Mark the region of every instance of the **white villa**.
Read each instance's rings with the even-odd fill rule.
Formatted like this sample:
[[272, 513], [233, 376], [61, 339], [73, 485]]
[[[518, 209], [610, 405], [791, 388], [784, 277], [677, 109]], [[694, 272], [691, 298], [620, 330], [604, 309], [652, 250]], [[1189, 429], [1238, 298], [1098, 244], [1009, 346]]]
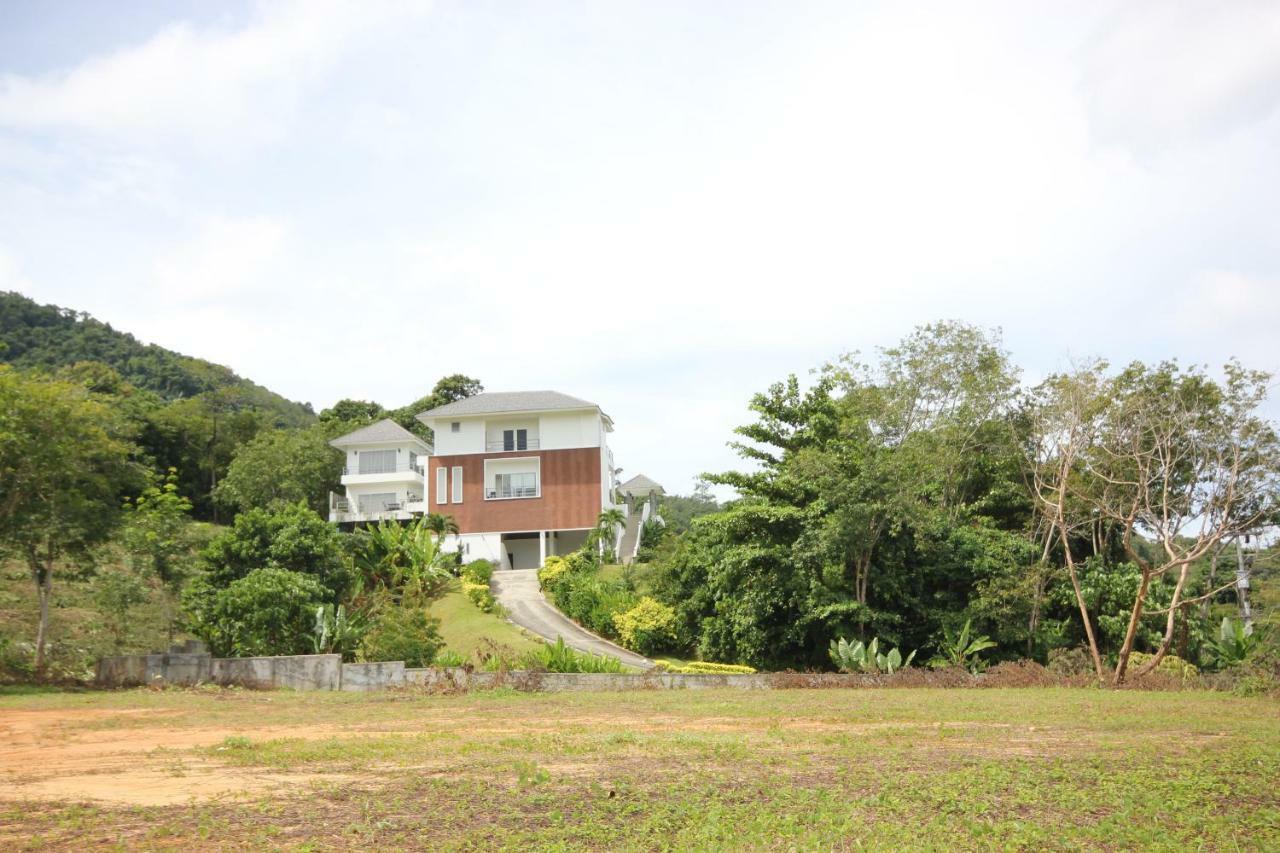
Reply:
[[[330, 521], [354, 525], [390, 519], [408, 520], [431, 512], [453, 516], [460, 534], [446, 538], [445, 549], [461, 551], [464, 559], [487, 559], [503, 569], [540, 567], [548, 555], [568, 553], [582, 546], [602, 511], [617, 506], [614, 458], [607, 440], [614, 427], [611, 418], [596, 404], [554, 391], [482, 393], [418, 414], [418, 419], [433, 430], [434, 447], [388, 418], [330, 442], [347, 455], [342, 482], [346, 494], [330, 496]], [[620, 507], [628, 519], [616, 532], [615, 548], [625, 560], [634, 555], [643, 522], [654, 515], [660, 486], [643, 477], [633, 479]]]

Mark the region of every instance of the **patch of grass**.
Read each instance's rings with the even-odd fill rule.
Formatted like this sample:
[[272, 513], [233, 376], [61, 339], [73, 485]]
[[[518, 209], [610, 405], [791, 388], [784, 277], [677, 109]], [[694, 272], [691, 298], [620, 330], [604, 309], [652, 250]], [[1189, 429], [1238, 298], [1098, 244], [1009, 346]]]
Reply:
[[532, 637], [526, 632], [496, 615], [483, 613], [463, 593], [460, 583], [455, 580], [450, 585], [445, 595], [434, 603], [430, 608], [432, 615], [440, 619], [440, 632], [446, 647], [473, 661], [475, 652], [487, 640], [512, 649], [518, 654], [536, 650], [543, 645], [541, 641]]
[[[953, 849], [1276, 848], [1280, 842], [1280, 702], [1192, 691], [1174, 693], [1030, 688], [1026, 689], [807, 690], [528, 694], [505, 690], [462, 695], [274, 693], [270, 694], [157, 691], [3, 697], [0, 708], [129, 711], [128, 717], [158, 725], [239, 732], [191, 753], [200, 763], [288, 770], [298, 782], [250, 801], [220, 800], [173, 807], [125, 808], [37, 802], [6, 806], [0, 816], [0, 848], [39, 842], [60, 847], [95, 845], [226, 846], [490, 849], [876, 848]], [[257, 735], [264, 727], [313, 726], [314, 735]], [[354, 769], [361, 775], [334, 784], [320, 774]], [[200, 785], [197, 772], [172, 777], [174, 785]]]

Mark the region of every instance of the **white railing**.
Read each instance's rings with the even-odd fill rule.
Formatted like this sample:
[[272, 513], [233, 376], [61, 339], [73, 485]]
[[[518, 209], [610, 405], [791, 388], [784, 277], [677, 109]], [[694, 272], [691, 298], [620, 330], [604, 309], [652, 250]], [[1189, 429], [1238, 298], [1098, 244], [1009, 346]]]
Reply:
[[512, 452], [528, 450], [535, 450], [539, 449], [539, 440], [535, 436], [524, 440], [513, 440], [509, 442], [504, 439], [495, 441], [486, 441], [486, 452]]
[[395, 473], [412, 472], [419, 474], [423, 473], [423, 466], [421, 462], [412, 464], [406, 461], [390, 465], [384, 465], [374, 464], [370, 465], [344, 466], [343, 475], [361, 475]]

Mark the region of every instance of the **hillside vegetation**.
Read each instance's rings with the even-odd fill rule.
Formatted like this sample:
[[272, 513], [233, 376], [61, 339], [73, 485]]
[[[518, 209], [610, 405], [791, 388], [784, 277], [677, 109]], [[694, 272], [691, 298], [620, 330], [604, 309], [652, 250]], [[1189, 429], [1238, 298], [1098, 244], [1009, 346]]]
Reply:
[[17, 292], [0, 292], [0, 360], [20, 368], [56, 370], [83, 362], [97, 362], [113, 368], [123, 380], [138, 389], [152, 392], [168, 402], [221, 390], [233, 391], [238, 405], [272, 413], [275, 425], [297, 427], [315, 422], [315, 413], [308, 404], [295, 402], [237, 375], [228, 367], [178, 353], [154, 344], [144, 344], [128, 333], [119, 331], [83, 312], [54, 305], [42, 305]]

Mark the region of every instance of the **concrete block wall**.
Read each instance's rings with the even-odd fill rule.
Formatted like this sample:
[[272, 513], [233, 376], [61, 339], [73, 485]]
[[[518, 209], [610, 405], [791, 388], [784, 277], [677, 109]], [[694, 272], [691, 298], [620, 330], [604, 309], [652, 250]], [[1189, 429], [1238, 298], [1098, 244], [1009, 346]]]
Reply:
[[406, 683], [406, 668], [403, 661], [360, 663], [342, 664], [340, 689], [344, 691], [362, 692], [402, 686]]
[[863, 676], [831, 674], [794, 675], [784, 674], [679, 674], [651, 671], [635, 674], [554, 673], [529, 671], [483, 672], [459, 668], [407, 668], [403, 661], [345, 664], [337, 654], [238, 658], [213, 658], [205, 652], [173, 652], [169, 653], [103, 658], [97, 664], [97, 682], [103, 686], [116, 687], [152, 684], [190, 685], [207, 682], [270, 689], [369, 691], [408, 686], [433, 691], [489, 689], [501, 686], [528, 691], [613, 691], [659, 689], [706, 689], [715, 688], [760, 689], [795, 687], [846, 687], [869, 686]]
[[285, 688], [303, 690], [337, 690], [341, 688], [342, 668], [341, 654], [310, 655], [212, 659], [210, 680], [219, 684], [235, 684], [252, 687], [269, 688]]

